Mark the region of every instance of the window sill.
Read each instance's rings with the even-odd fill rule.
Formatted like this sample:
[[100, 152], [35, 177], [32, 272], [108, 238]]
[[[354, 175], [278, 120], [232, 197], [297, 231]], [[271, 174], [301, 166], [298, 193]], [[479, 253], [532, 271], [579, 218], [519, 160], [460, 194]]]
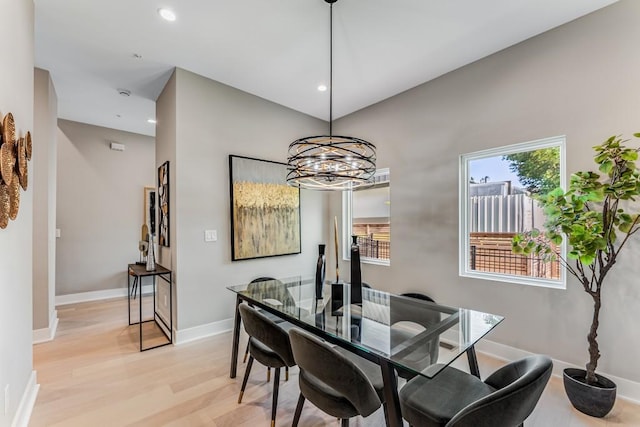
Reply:
[[467, 271], [462, 271], [458, 274], [462, 277], [495, 281], [503, 282], [512, 284], [533, 286], [538, 287], [542, 287], [562, 290], [566, 289], [566, 281], [564, 273], [561, 280], [550, 280], [538, 278], [511, 275], [485, 272]]

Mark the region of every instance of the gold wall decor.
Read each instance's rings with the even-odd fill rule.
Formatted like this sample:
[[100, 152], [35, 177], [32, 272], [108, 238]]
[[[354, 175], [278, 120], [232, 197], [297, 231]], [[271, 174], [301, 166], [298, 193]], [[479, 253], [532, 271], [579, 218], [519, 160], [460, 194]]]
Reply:
[[20, 188], [26, 191], [28, 186], [28, 163], [31, 159], [32, 151], [32, 138], [29, 130], [24, 137], [16, 138], [15, 123], [13, 115], [9, 112], [4, 117], [0, 124], [0, 230], [7, 227], [10, 219], [15, 220], [19, 212], [20, 198]]
[[229, 155], [230, 185], [230, 198], [232, 261], [301, 253], [300, 189], [286, 184], [287, 164], [241, 156]]

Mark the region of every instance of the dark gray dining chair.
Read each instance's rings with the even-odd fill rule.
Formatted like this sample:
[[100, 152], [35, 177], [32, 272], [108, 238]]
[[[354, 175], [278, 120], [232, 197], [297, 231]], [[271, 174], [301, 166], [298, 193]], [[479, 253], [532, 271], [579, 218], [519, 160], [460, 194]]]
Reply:
[[[440, 311], [434, 310], [426, 310], [422, 307], [418, 307], [413, 304], [404, 304], [405, 307], [400, 308], [402, 301], [398, 299], [393, 302], [395, 308], [392, 310], [390, 322], [391, 326], [390, 343], [392, 348], [411, 338], [416, 334], [415, 330], [409, 330], [397, 325], [403, 322], [409, 322], [427, 328], [441, 322], [441, 315]], [[414, 350], [405, 358], [417, 366], [426, 366], [437, 363], [440, 343], [438, 334], [431, 339], [425, 342], [421, 343], [421, 347]], [[401, 296], [423, 301], [435, 303], [433, 299], [426, 294], [413, 292], [400, 294]], [[397, 369], [398, 376], [406, 380], [412, 379], [416, 374], [405, 370]]]
[[275, 369], [271, 421], [271, 427], [275, 427], [275, 421], [281, 368], [295, 366], [295, 362], [292, 351], [288, 333], [280, 326], [260, 312], [246, 304], [240, 304], [239, 309], [245, 330], [249, 336], [249, 358], [237, 403], [241, 403], [254, 359], [267, 367]]
[[360, 415], [365, 417], [370, 415], [378, 409], [384, 400], [383, 393], [383, 380], [379, 366], [339, 347], [335, 347], [300, 329], [294, 328], [289, 331], [294, 358], [300, 370], [299, 375], [300, 394], [294, 417], [292, 426], [296, 427], [300, 419], [303, 406], [306, 399], [329, 415], [342, 419], [342, 427], [349, 426], [349, 418]]
[[445, 368], [432, 379], [417, 377], [407, 383], [398, 393], [403, 417], [412, 427], [433, 427], [437, 426], [456, 427], [512, 427], [521, 426], [534, 409], [552, 373], [552, 361], [548, 356], [535, 355], [507, 364], [493, 373], [484, 382], [474, 376], [451, 367]]
[[[274, 287], [280, 288], [286, 291], [284, 284], [281, 281], [271, 277], [261, 277], [254, 279], [248, 284], [247, 289], [248, 291], [253, 292], [262, 282], [273, 282]], [[259, 311], [275, 323], [279, 324], [286, 330], [293, 326], [276, 315], [258, 308], [257, 310]], [[249, 343], [248, 341], [244, 354], [243, 363], [246, 363], [249, 353]], [[282, 295], [284, 292], [278, 292], [280, 297], [287, 302], [292, 298], [287, 294]], [[271, 369], [267, 366], [267, 381], [270, 382]], [[285, 380], [289, 380], [289, 374], [288, 367], [285, 367]], [[274, 299], [276, 303], [283, 304], [282, 301]], [[253, 305], [249, 303], [249, 305], [253, 307]]]

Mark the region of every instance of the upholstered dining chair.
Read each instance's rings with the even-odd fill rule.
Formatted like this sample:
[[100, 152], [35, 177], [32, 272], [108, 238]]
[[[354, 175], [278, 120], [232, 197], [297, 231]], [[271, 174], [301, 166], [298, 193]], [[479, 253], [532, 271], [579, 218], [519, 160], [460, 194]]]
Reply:
[[271, 427], [275, 426], [277, 403], [281, 368], [295, 366], [295, 362], [292, 351], [288, 333], [280, 326], [260, 312], [246, 304], [240, 304], [239, 309], [245, 330], [249, 336], [249, 357], [238, 400], [241, 404], [254, 359], [267, 367], [275, 369], [271, 421]]
[[[390, 321], [391, 327], [390, 343], [392, 348], [411, 338], [416, 334], [416, 330], [410, 327], [418, 324], [422, 329], [441, 322], [441, 313], [435, 310], [430, 312], [423, 309], [417, 311], [408, 306], [402, 310], [395, 309], [392, 312]], [[435, 336], [434, 338], [422, 344], [422, 347], [413, 352], [407, 358], [420, 365], [437, 363], [439, 352], [439, 336]], [[428, 302], [435, 302], [431, 297], [425, 294], [416, 292], [399, 294], [402, 296]], [[398, 376], [406, 380], [412, 379], [416, 375], [410, 372], [402, 370], [398, 370]]]
[[407, 383], [398, 393], [403, 417], [412, 427], [431, 427], [435, 426], [458, 427], [511, 427], [522, 426], [535, 407], [551, 375], [553, 363], [549, 357], [541, 355], [534, 355], [508, 364], [497, 370], [483, 382], [474, 376], [451, 367], [447, 367], [433, 378], [417, 377]]
[[292, 426], [297, 427], [304, 403], [307, 399], [324, 412], [342, 420], [342, 426], [347, 427], [351, 417], [360, 415], [364, 417], [369, 416], [379, 408], [384, 400], [383, 393], [383, 380], [379, 366], [339, 347], [334, 347], [307, 332], [297, 328], [292, 328], [289, 332], [294, 358], [299, 368], [299, 380], [300, 394], [294, 417]]
[[[274, 286], [283, 289], [285, 292], [280, 292], [282, 300], [287, 304], [291, 300], [291, 296], [285, 293], [286, 291], [283, 282], [271, 277], [259, 277], [251, 281], [247, 287], [249, 291], [255, 290], [263, 282], [273, 281]], [[259, 311], [275, 323], [280, 324], [284, 329], [288, 329], [293, 326], [281, 318], [269, 312], [260, 309], [256, 309]], [[243, 363], [246, 363], [249, 353], [249, 342], [247, 342], [243, 360]], [[267, 381], [270, 382], [271, 368], [267, 366]], [[285, 378], [288, 382], [289, 374], [288, 367], [285, 367]], [[283, 305], [283, 301], [274, 299], [273, 302], [276, 305]], [[250, 303], [249, 305], [253, 307]]]

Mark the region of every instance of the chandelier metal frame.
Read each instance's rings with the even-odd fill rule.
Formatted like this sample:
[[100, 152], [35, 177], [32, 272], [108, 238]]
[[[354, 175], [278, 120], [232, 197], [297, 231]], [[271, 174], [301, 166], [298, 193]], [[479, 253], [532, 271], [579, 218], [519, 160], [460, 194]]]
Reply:
[[325, 0], [330, 6], [330, 35], [329, 134], [305, 137], [292, 142], [289, 146], [287, 164], [287, 184], [296, 187], [317, 190], [335, 190], [342, 191], [372, 185], [376, 169], [376, 148], [373, 143], [354, 137], [333, 135], [333, 101], [333, 4], [338, 0]]

